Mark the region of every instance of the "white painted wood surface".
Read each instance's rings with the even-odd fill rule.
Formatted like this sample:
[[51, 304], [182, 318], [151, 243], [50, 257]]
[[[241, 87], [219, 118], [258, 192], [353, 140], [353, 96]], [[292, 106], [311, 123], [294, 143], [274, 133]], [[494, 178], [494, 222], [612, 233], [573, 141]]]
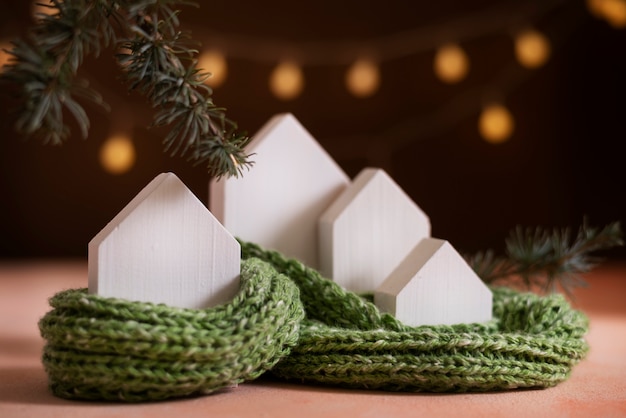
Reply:
[[353, 182], [322, 215], [319, 220], [320, 258], [320, 271], [347, 289], [356, 292], [373, 292], [421, 239], [430, 236], [431, 229], [428, 217], [394, 181], [383, 169], [366, 168], [355, 178]]
[[423, 239], [378, 288], [375, 293], [375, 303], [382, 311], [391, 313], [398, 319], [408, 325], [449, 325], [463, 323], [479, 323], [489, 321], [492, 317], [492, 293], [448, 241], [432, 238]]
[[254, 242], [266, 248], [277, 250], [289, 257], [297, 258], [310, 267], [318, 268], [318, 257], [317, 220], [322, 213], [347, 186], [351, 180], [329, 155], [291, 113], [276, 115], [258, 131], [246, 148], [246, 153], [254, 153], [252, 168], [240, 178], [223, 178], [218, 181], [211, 180], [209, 194], [209, 209], [233, 235], [244, 240]]
[[89, 292], [108, 297], [165, 304], [185, 308], [202, 308], [214, 306], [230, 301], [239, 289], [240, 257], [240, 245], [177, 176], [171, 173], [162, 173], [151, 182], [89, 242], [89, 260], [88, 264]]

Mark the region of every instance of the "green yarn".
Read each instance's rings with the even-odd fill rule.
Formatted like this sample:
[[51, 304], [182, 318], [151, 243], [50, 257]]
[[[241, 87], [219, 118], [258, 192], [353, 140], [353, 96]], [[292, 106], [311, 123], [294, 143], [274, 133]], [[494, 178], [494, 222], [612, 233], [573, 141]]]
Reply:
[[494, 289], [494, 320], [484, 324], [409, 327], [377, 309], [371, 302], [342, 288], [301, 263], [253, 244], [242, 242], [241, 289], [235, 299], [226, 305], [204, 310], [185, 309], [88, 295], [84, 289], [61, 292], [51, 299], [52, 310], [40, 322], [40, 331], [47, 342], [43, 359], [53, 393], [63, 398], [145, 401], [207, 393], [257, 377], [266, 372], [288, 380], [361, 388], [401, 391], [481, 391], [552, 386], [568, 378], [573, 366], [585, 356], [588, 348], [584, 338], [589, 326], [585, 315], [573, 309], [561, 295], [540, 296], [501, 288]]
[[306, 313], [298, 343], [291, 353], [272, 369], [272, 374], [282, 378], [306, 382], [337, 385], [354, 388], [405, 391], [458, 392], [550, 387], [568, 378], [572, 367], [584, 357], [589, 348], [583, 337], [588, 332], [588, 319], [584, 314], [573, 309], [562, 295], [556, 294], [542, 297], [531, 293], [522, 293], [506, 288], [493, 288], [493, 320], [484, 324], [462, 324], [451, 326], [408, 327], [387, 314], [379, 312], [375, 305], [320, 276], [318, 272], [272, 251], [265, 251], [255, 244], [242, 243], [243, 258], [257, 257], [270, 263], [281, 273], [289, 277], [297, 284]]
[[279, 274], [269, 264], [251, 258], [242, 263], [240, 291], [230, 303], [211, 309], [200, 310], [176, 308], [158, 304], [133, 302], [87, 294], [85, 289], [63, 291], [49, 301], [53, 309], [42, 318], [39, 324], [42, 336], [47, 340], [43, 355], [43, 361], [53, 394], [65, 398], [134, 401], [157, 400], [210, 392], [255, 378], [274, 366], [277, 361], [285, 356], [296, 343], [303, 314], [297, 287], [287, 278]]

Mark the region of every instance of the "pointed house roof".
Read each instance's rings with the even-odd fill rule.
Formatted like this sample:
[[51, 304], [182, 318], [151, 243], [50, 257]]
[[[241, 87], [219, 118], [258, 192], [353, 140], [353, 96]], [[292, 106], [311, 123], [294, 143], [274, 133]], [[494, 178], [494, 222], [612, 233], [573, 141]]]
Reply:
[[224, 303], [234, 296], [239, 287], [240, 245], [174, 173], [163, 173], [156, 177], [111, 220], [89, 243], [89, 292], [103, 296], [165, 304], [188, 308], [202, 308]]
[[355, 178], [353, 182], [333, 203], [322, 215], [319, 220], [320, 248], [320, 269], [324, 275], [331, 278], [349, 290], [357, 292], [373, 292], [421, 239], [430, 236], [430, 222], [427, 216], [393, 180], [383, 169], [366, 168]]
[[426, 237], [410, 252], [402, 262], [379, 287], [375, 293], [375, 304], [383, 311], [391, 313], [398, 319], [408, 325], [449, 325], [463, 323], [480, 323], [492, 319], [492, 294], [489, 289], [448, 241]]
[[254, 165], [240, 178], [224, 178], [210, 183], [210, 209], [229, 231], [239, 238], [279, 251], [290, 257], [294, 257], [314, 268], [318, 267], [317, 218], [349, 184], [349, 178], [330, 156], [291, 113], [276, 115], [262, 127], [245, 149], [246, 153], [253, 154]]

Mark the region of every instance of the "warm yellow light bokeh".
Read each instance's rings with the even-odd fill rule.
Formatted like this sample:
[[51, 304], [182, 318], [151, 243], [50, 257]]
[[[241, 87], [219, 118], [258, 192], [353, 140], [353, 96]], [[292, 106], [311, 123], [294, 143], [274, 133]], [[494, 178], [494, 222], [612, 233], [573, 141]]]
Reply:
[[605, 0], [586, 0], [587, 7], [590, 13], [595, 16], [599, 18], [603, 17], [602, 14], [602, 8], [604, 1]]
[[207, 72], [211, 74], [205, 81], [206, 84], [212, 87], [217, 87], [221, 85], [225, 82], [227, 76], [228, 68], [227, 62], [224, 54], [217, 50], [208, 50], [203, 52], [202, 52], [198, 58], [198, 68], [203, 70], [203, 72]]
[[447, 83], [456, 83], [465, 78], [469, 70], [469, 60], [465, 52], [459, 45], [450, 43], [442, 46], [437, 50], [434, 61], [434, 71], [438, 78]]
[[[124, 46], [119, 46], [116, 51], [116, 54], [123, 55], [129, 55], [133, 54], [131, 49]], [[120, 69], [125, 70], [126, 68], [130, 63], [129, 62], [121, 63], [118, 59], [118, 65], [122, 68]]]
[[537, 68], [545, 64], [549, 57], [551, 52], [551, 48], [549, 40], [544, 35], [537, 31], [533, 30], [527, 30], [520, 33], [515, 39], [515, 54], [519, 63], [525, 67], [530, 68]]
[[380, 72], [377, 64], [368, 59], [359, 59], [349, 68], [346, 74], [346, 85], [349, 92], [355, 96], [361, 98], [368, 97], [374, 94], [378, 90], [380, 83]]
[[603, 18], [612, 26], [619, 29], [622, 28], [626, 28], [626, 0], [595, 0], [591, 1], [588, 1], [588, 6], [594, 15]]
[[112, 174], [123, 174], [130, 170], [134, 165], [136, 158], [135, 148], [130, 138], [122, 135], [112, 136], [103, 143], [100, 149], [100, 162], [103, 168], [108, 172]]
[[48, 15], [48, 16], [56, 14], [59, 10], [53, 7], [48, 7], [45, 5], [53, 5], [53, 3], [48, 0], [34, 0], [31, 5], [31, 13], [32, 17], [36, 20], [40, 19], [40, 15]]
[[3, 66], [7, 64], [10, 60], [11, 56], [9, 53], [5, 52], [5, 50], [11, 50], [12, 46], [9, 41], [4, 40], [0, 40], [0, 73], [4, 72], [3, 71]]
[[503, 143], [509, 139], [513, 132], [515, 123], [513, 117], [507, 108], [499, 104], [494, 104], [486, 107], [480, 115], [478, 127], [481, 135], [486, 141], [495, 144]]
[[269, 83], [270, 91], [278, 98], [284, 100], [290, 100], [295, 98], [300, 95], [304, 87], [304, 77], [302, 71], [298, 65], [290, 61], [286, 61], [279, 64], [272, 72]]
[[626, 27], [626, 0], [587, 0], [587, 7], [591, 14], [598, 18], [604, 19], [612, 26], [619, 29]]

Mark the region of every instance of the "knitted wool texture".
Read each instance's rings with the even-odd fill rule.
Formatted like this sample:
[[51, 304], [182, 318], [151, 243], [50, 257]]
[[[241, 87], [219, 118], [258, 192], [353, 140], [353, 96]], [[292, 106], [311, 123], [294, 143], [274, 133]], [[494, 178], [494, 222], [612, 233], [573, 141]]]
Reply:
[[241, 290], [232, 302], [212, 309], [192, 310], [88, 295], [84, 289], [61, 292], [51, 299], [52, 309], [39, 323], [42, 336], [47, 340], [43, 360], [53, 393], [63, 398], [145, 401], [207, 393], [257, 377], [266, 372], [285, 379], [350, 387], [385, 390], [446, 392], [481, 391], [553, 386], [567, 378], [573, 366], [589, 351], [584, 337], [589, 327], [584, 314], [573, 309], [561, 295], [540, 296], [502, 288], [494, 289], [493, 320], [484, 324], [408, 327], [388, 314], [382, 313], [368, 300], [344, 289], [297, 261], [242, 241]]
[[43, 360], [52, 392], [59, 397], [74, 399], [145, 401], [207, 393], [245, 381], [254, 379], [274, 366], [297, 342], [300, 324], [304, 315], [297, 288], [291, 280], [279, 274], [270, 265], [259, 260], [251, 259], [242, 263], [240, 291], [230, 303], [211, 309], [200, 310], [179, 308], [89, 295], [85, 289], [61, 291], [49, 301], [53, 309], [41, 319], [39, 325], [42, 336], [47, 340], [43, 355]]

